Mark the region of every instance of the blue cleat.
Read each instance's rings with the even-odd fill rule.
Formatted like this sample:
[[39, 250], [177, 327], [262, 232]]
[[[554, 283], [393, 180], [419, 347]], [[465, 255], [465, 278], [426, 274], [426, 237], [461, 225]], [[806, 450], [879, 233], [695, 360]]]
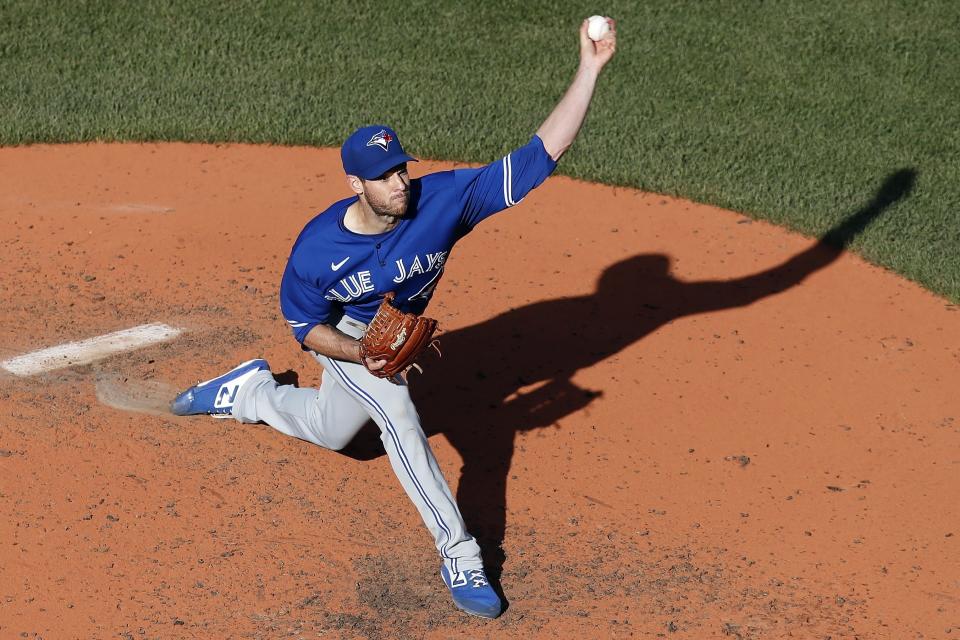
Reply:
[[453, 574], [453, 579], [444, 564], [441, 568], [442, 578], [449, 589], [456, 606], [468, 614], [491, 619], [499, 616], [502, 611], [502, 604], [499, 597], [490, 585], [483, 569], [471, 569]]
[[257, 372], [270, 369], [268, 363], [262, 359], [255, 359], [243, 363], [222, 376], [200, 383], [179, 394], [172, 402], [170, 408], [173, 414], [181, 416], [203, 414], [209, 414], [216, 418], [231, 418], [231, 411], [239, 390], [244, 383]]

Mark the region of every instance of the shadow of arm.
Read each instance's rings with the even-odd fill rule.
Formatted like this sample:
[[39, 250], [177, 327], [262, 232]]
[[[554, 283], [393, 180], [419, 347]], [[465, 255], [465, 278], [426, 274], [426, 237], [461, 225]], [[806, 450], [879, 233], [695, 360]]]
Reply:
[[826, 232], [816, 244], [779, 265], [759, 273], [736, 280], [692, 283], [693, 291], [692, 301], [696, 308], [689, 311], [695, 313], [748, 305], [767, 296], [779, 293], [800, 283], [809, 276], [834, 262], [852, 242], [857, 237], [878, 217], [887, 209], [908, 196], [914, 188], [917, 173], [912, 169], [903, 169], [888, 176], [872, 200], [859, 210]]

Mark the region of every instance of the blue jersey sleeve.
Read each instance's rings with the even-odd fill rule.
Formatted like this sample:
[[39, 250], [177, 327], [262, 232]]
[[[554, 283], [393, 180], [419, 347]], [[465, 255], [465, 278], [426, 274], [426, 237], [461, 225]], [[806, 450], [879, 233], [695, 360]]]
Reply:
[[461, 224], [470, 229], [488, 216], [517, 204], [532, 190], [543, 182], [555, 169], [556, 163], [546, 151], [540, 138], [535, 135], [530, 142], [500, 159], [484, 167], [475, 169], [461, 169], [454, 171], [456, 189], [460, 190], [461, 208]]
[[322, 290], [298, 275], [294, 266], [294, 262], [292, 258], [288, 263], [283, 275], [280, 288], [280, 300], [281, 310], [296, 339], [301, 343], [313, 327], [324, 322], [330, 317], [332, 309], [332, 303], [324, 297]]

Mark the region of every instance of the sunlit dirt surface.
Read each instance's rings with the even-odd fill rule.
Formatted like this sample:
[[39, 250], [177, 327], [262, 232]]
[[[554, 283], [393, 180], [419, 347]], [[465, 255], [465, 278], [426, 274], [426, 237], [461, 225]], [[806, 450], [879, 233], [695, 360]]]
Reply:
[[[443, 356], [411, 383], [434, 450], [510, 606], [491, 622], [457, 612], [441, 581], [432, 541], [397, 483], [372, 426], [344, 453], [329, 452], [258, 425], [163, 413], [171, 394], [255, 356], [267, 357], [280, 380], [316, 387], [321, 371], [297, 346], [278, 310], [277, 290], [286, 255], [305, 221], [347, 193], [337, 150], [244, 146], [94, 145], [0, 148], [0, 359], [150, 322], [186, 328], [181, 338], [87, 365], [23, 379], [0, 371], [0, 637], [51, 638], [600, 638], [945, 638], [960, 634], [960, 418], [960, 312], [945, 301], [835, 248], [729, 212], [657, 195], [552, 178], [517, 207], [482, 224], [455, 249], [429, 313], [441, 321]], [[876, 193], [863, 193], [864, 214], [895, 216], [910, 195], [876, 206]], [[421, 161], [414, 176], [448, 166]]]

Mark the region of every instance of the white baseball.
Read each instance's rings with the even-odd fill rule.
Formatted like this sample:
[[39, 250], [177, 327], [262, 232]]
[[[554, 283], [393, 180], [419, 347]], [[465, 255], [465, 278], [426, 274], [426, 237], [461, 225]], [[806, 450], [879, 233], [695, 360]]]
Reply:
[[588, 37], [594, 41], [600, 41], [610, 30], [610, 26], [607, 18], [603, 16], [595, 15], [588, 18]]

